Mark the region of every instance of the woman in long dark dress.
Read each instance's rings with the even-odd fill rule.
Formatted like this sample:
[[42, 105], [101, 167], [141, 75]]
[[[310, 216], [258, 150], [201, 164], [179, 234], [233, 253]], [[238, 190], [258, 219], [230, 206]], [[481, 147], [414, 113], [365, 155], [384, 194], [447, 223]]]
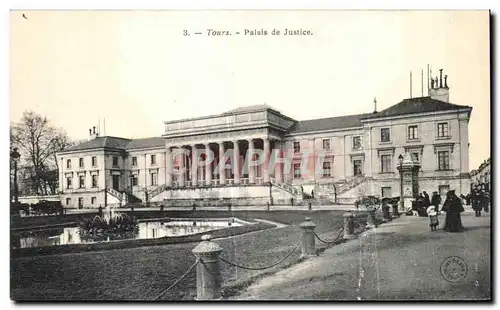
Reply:
[[459, 232], [465, 229], [462, 225], [460, 213], [464, 211], [461, 199], [457, 197], [454, 190], [452, 190], [447, 193], [447, 197], [444, 203], [442, 210], [446, 212], [445, 226], [443, 230], [450, 232]]

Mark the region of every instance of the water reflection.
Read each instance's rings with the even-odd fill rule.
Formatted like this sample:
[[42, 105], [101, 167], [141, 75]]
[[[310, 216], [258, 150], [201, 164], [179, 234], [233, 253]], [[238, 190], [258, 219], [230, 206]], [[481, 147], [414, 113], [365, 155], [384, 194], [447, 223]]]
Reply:
[[[240, 223], [227, 221], [173, 221], [169, 222], [143, 222], [138, 224], [139, 228], [139, 233], [134, 237], [123, 237], [123, 239], [149, 239], [165, 237], [169, 237], [190, 235], [228, 227], [243, 226]], [[13, 248], [43, 247], [68, 244], [93, 243], [97, 241], [84, 240], [80, 237], [79, 226], [70, 227], [33, 231], [26, 231], [18, 233], [12, 233], [11, 243]]]

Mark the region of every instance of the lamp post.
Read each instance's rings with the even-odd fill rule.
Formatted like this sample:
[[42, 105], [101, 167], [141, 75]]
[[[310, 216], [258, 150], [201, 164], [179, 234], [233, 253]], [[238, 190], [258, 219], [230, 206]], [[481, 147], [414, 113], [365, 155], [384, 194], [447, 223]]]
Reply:
[[399, 166], [400, 176], [400, 199], [401, 209], [404, 213], [404, 202], [403, 185], [403, 172], [402, 168], [403, 158], [404, 158], [402, 154], [401, 153], [398, 157]]
[[18, 148], [13, 148], [13, 149], [10, 154], [10, 156], [14, 163], [14, 202], [17, 203], [18, 203], [18, 192], [17, 173], [17, 164], [20, 157], [20, 153], [18, 152]]

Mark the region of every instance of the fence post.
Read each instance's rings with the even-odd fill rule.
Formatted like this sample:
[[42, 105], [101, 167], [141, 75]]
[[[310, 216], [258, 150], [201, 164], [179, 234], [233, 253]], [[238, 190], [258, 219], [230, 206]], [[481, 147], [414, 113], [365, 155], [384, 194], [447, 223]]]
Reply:
[[197, 295], [196, 300], [212, 300], [221, 299], [221, 277], [219, 256], [222, 250], [222, 248], [216, 243], [211, 241], [212, 237], [211, 235], [202, 235], [202, 242], [195, 247], [192, 251], [199, 261], [197, 268]]
[[344, 222], [343, 240], [348, 240], [355, 239], [354, 230], [354, 214], [351, 212], [347, 212], [343, 214]]
[[308, 217], [306, 217], [304, 222], [300, 224], [300, 226], [303, 230], [302, 237], [302, 242], [301, 246], [302, 252], [301, 257], [303, 258], [307, 257], [314, 256], [316, 255], [314, 230], [316, 226], [316, 224]]

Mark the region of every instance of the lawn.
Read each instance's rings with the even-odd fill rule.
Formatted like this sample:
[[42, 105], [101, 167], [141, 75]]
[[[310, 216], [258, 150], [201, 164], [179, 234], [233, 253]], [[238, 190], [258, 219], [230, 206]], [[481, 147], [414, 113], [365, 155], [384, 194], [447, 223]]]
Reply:
[[[191, 251], [198, 243], [179, 244], [83, 253], [19, 258], [11, 260], [11, 299], [20, 300], [152, 300], [166, 288], [176, 281], [194, 262], [195, 258]], [[168, 213], [168, 217], [237, 217], [243, 219], [265, 219], [291, 225], [287, 227], [255, 232], [215, 241], [224, 249], [221, 256], [232, 262], [245, 266], [256, 267], [269, 265], [279, 260], [292, 250], [299, 241], [302, 230], [299, 225], [307, 215], [317, 224], [316, 231], [321, 238], [333, 241], [342, 225], [344, 211], [236, 211], [232, 212], [216, 211], [177, 211]], [[228, 288], [237, 286], [265, 272], [273, 272], [297, 261], [300, 255], [300, 248], [280, 265], [264, 271], [257, 271], [237, 269], [221, 261], [221, 270], [225, 291], [229, 293], [234, 290]], [[196, 294], [196, 273], [194, 269], [190, 274], [168, 292], [161, 296], [160, 300], [192, 300]], [[317, 241], [317, 248], [326, 246]]]

